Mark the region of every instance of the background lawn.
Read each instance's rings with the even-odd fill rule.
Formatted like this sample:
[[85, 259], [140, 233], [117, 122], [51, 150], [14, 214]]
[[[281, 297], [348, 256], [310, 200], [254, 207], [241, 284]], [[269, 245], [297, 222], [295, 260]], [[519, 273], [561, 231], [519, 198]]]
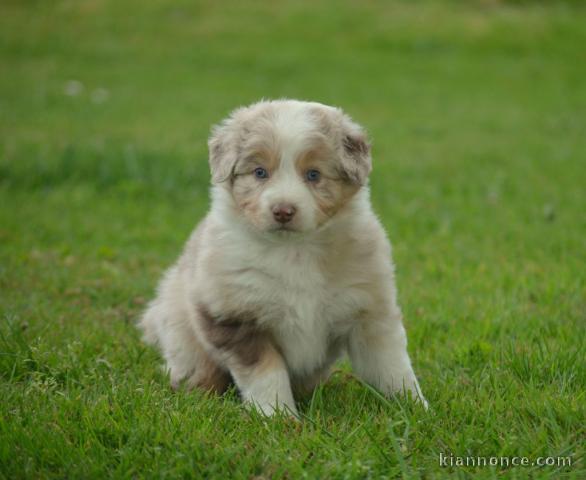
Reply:
[[[582, 2], [414, 1], [239, 2], [139, 0], [31, 1], [5, 0], [0, 11], [0, 478], [198, 477], [325, 478], [485, 476], [585, 478], [586, 405], [586, 9]], [[285, 95], [342, 106], [371, 132], [374, 142], [373, 202], [392, 239], [412, 358], [431, 408], [428, 412], [404, 400], [386, 401], [358, 382], [345, 365], [300, 408], [307, 418], [298, 425], [281, 418], [265, 421], [242, 409], [235, 392], [221, 398], [170, 390], [155, 350], [141, 345], [134, 323], [164, 269], [175, 259], [190, 231], [208, 208], [207, 138], [210, 126], [238, 105]], [[440, 468], [439, 453], [463, 456], [572, 456], [572, 467]]]

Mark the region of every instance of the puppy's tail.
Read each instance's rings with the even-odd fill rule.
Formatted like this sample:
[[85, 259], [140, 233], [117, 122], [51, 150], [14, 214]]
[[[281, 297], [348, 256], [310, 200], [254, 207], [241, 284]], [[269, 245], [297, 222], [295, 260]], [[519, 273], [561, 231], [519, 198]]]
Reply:
[[143, 342], [153, 345], [159, 345], [167, 330], [170, 323], [176, 323], [180, 321], [185, 317], [184, 308], [184, 301], [183, 284], [180, 271], [178, 267], [174, 266], [167, 271], [158, 287], [156, 297], [148, 305], [142, 316], [139, 320], [137, 326], [143, 333]]
[[160, 316], [159, 307], [157, 300], [150, 302], [148, 306], [137, 323], [137, 327], [142, 331], [142, 339], [146, 344], [157, 345], [159, 337], [157, 330], [157, 320]]

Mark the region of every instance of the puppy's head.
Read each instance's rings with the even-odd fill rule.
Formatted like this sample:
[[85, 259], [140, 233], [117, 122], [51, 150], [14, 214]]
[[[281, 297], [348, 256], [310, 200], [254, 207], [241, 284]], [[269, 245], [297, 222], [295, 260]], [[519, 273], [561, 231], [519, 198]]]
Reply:
[[209, 142], [210, 162], [213, 183], [228, 189], [237, 208], [246, 219], [259, 230], [273, 232], [307, 232], [316, 229], [335, 216], [366, 182], [371, 169], [370, 147], [364, 130], [339, 109], [315, 103], [282, 100], [262, 102], [234, 111], [226, 121], [214, 128]]

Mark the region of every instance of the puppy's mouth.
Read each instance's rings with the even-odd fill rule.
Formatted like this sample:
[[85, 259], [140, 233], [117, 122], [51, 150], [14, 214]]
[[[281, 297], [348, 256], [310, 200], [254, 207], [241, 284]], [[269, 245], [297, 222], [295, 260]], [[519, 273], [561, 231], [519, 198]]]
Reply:
[[280, 224], [276, 225], [273, 225], [269, 230], [270, 232], [281, 233], [288, 233], [299, 232], [300, 230], [292, 225], [286, 224]]

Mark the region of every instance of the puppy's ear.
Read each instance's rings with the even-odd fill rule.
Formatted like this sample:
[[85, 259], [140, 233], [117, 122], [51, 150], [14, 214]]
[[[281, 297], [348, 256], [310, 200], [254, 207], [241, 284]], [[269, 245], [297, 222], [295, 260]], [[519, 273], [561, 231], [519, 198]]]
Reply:
[[235, 141], [234, 123], [230, 118], [222, 123], [213, 127], [211, 135], [208, 141], [209, 157], [209, 161], [212, 178], [212, 183], [221, 183], [231, 178], [236, 162], [237, 156]]
[[357, 124], [352, 121], [348, 116], [344, 115], [342, 123], [342, 147], [341, 162], [343, 171], [348, 180], [354, 184], [365, 185], [368, 176], [372, 169], [372, 163], [370, 151], [371, 147], [367, 136], [363, 129]]

